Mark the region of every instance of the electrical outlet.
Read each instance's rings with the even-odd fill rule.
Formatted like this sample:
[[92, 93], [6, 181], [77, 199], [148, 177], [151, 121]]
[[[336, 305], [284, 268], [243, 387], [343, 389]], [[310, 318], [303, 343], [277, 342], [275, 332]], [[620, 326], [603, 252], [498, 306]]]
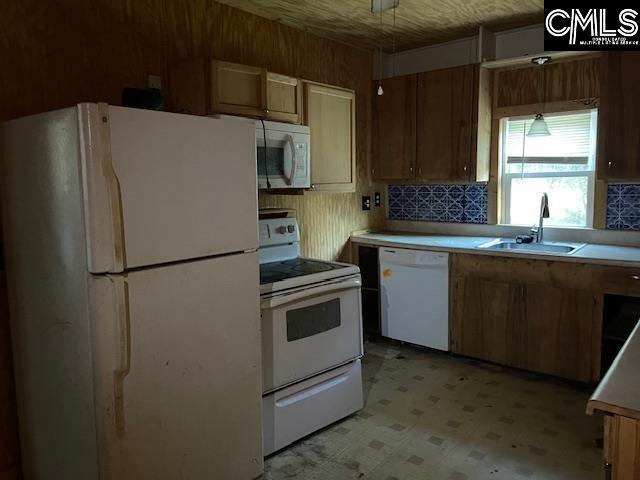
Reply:
[[362, 210], [366, 211], [371, 209], [371, 197], [369, 196], [362, 196]]
[[147, 80], [147, 87], [151, 89], [162, 90], [162, 80], [160, 76], [159, 75], [149, 74]]
[[379, 192], [375, 192], [374, 197], [374, 206], [379, 207], [381, 206], [381, 195]]

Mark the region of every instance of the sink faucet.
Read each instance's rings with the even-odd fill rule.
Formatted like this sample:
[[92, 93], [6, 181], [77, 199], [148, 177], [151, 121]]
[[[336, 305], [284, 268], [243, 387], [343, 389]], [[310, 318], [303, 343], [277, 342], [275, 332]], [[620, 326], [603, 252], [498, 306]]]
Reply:
[[544, 228], [543, 224], [544, 218], [549, 218], [550, 215], [549, 210], [549, 204], [548, 197], [547, 193], [543, 193], [541, 199], [540, 212], [538, 228], [534, 227], [531, 230], [531, 234], [535, 236], [537, 244], [543, 242], [544, 236]]

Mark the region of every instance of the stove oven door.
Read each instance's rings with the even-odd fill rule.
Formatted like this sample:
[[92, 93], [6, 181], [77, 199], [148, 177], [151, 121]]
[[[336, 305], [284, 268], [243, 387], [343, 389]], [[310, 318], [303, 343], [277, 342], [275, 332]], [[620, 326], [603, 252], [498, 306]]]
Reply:
[[262, 327], [263, 393], [269, 392], [349, 362], [363, 355], [360, 285], [360, 276], [356, 275], [265, 297], [261, 300]]

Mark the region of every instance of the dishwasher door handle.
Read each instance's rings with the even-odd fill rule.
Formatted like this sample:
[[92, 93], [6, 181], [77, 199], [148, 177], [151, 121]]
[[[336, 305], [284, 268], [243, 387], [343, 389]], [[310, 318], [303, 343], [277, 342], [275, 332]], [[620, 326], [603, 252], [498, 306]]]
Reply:
[[385, 261], [384, 266], [395, 266], [412, 268], [425, 269], [447, 269], [448, 265], [445, 263], [405, 263]]

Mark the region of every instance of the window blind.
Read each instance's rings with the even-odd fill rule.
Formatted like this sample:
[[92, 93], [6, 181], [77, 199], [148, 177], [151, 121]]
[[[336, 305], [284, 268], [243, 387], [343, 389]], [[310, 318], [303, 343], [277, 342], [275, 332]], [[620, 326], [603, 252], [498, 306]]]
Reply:
[[584, 164], [588, 163], [591, 145], [591, 129], [592, 115], [590, 111], [582, 113], [544, 117], [551, 135], [543, 137], [527, 137], [526, 134], [531, 126], [534, 118], [518, 119], [509, 119], [507, 123], [506, 142], [507, 163], [549, 163], [572, 164]]

